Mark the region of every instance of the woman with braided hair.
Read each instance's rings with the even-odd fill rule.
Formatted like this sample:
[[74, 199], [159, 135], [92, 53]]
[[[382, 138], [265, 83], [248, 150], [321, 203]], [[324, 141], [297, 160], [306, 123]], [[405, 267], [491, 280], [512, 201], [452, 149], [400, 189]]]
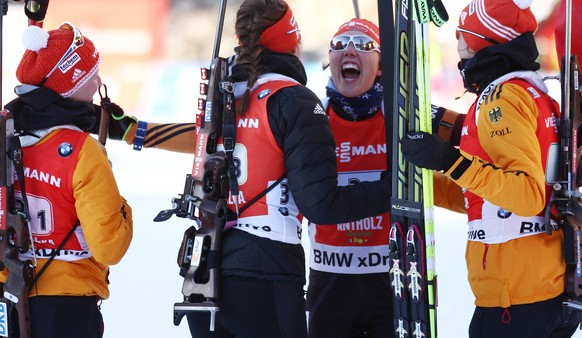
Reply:
[[[236, 145], [233, 152], [240, 194], [227, 198], [230, 210], [238, 213], [236, 222], [229, 222], [222, 236], [221, 250], [220, 307], [213, 332], [209, 331], [209, 312], [198, 312], [187, 315], [192, 337], [270, 337], [307, 338], [305, 306], [305, 256], [301, 241], [303, 216], [319, 224], [335, 224], [354, 221], [387, 212], [389, 208], [390, 188], [389, 174], [380, 180], [339, 187], [334, 140], [327, 116], [317, 96], [305, 86], [307, 78], [301, 59], [301, 35], [291, 8], [283, 0], [244, 0], [237, 13], [235, 27], [238, 43], [230, 67], [236, 102]], [[111, 103], [107, 108], [111, 116], [107, 137], [133, 144], [135, 150], [152, 147], [181, 152], [195, 152], [195, 124], [151, 124], [126, 115], [119, 106]]]
[[[347, 222], [386, 212], [389, 208], [390, 182], [388, 175], [382, 181], [364, 182], [350, 186], [338, 187], [335, 146], [328, 119], [317, 96], [305, 86], [307, 80], [305, 70], [299, 58], [301, 54], [301, 34], [290, 7], [283, 0], [245, 0], [237, 12], [235, 28], [239, 43], [234, 60], [232, 75], [235, 86], [237, 138], [234, 155], [237, 166], [240, 193], [237, 198], [239, 209], [270, 187], [268, 192], [238, 215], [236, 225], [223, 233], [222, 241], [220, 310], [216, 315], [216, 327], [213, 333], [208, 331], [209, 313], [194, 313], [187, 317], [193, 337], [278, 337], [307, 338], [304, 291], [305, 277], [305, 259], [301, 241], [303, 215], [312, 221], [324, 224]], [[236, 211], [233, 198], [229, 198], [229, 209]]]

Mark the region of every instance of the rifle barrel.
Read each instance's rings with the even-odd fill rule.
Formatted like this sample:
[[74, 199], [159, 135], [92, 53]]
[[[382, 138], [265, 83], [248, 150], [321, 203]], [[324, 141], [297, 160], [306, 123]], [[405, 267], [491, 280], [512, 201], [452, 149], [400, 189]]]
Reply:
[[212, 60], [216, 59], [219, 55], [221, 40], [224, 21], [226, 9], [227, 0], [221, 0], [217, 25], [217, 29], [215, 39]]
[[356, 18], [360, 18], [358, 2], [358, 0], [353, 0], [354, 14]]
[[563, 63], [563, 88], [562, 111], [566, 113], [570, 111], [570, 99], [569, 99], [571, 83], [570, 84], [571, 62], [570, 63], [571, 55], [571, 26], [572, 4], [572, 0], [565, 0], [566, 7], [565, 8], [565, 42], [564, 40], [565, 51], [564, 56], [562, 61]]

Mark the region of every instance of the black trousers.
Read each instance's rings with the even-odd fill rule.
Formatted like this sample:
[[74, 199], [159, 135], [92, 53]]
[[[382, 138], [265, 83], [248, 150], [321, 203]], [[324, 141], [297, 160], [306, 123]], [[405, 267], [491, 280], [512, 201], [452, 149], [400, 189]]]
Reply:
[[322, 272], [311, 269], [310, 273], [307, 300], [307, 308], [309, 312], [308, 326], [309, 330], [309, 338], [383, 338], [394, 337], [393, 318], [393, 304], [388, 273], [368, 274], [339, 274]]
[[190, 331], [193, 338], [219, 337], [220, 338], [307, 338], [304, 290], [301, 283], [286, 281], [272, 281], [227, 277], [222, 277], [221, 282], [221, 293], [219, 310], [216, 314], [215, 332], [209, 331], [210, 316], [209, 312], [191, 313], [187, 315]]
[[99, 338], [103, 337], [104, 325], [103, 318], [98, 306], [98, 298], [93, 296], [88, 297], [78, 296], [36, 296], [29, 299], [30, 314], [32, 334], [33, 338]]
[[562, 305], [563, 295], [552, 299], [531, 304], [515, 305], [505, 308], [490, 308], [476, 307], [469, 329], [469, 338], [476, 338], [568, 338], [572, 336], [579, 326], [581, 317], [581, 313], [577, 311], [572, 311], [564, 309]]

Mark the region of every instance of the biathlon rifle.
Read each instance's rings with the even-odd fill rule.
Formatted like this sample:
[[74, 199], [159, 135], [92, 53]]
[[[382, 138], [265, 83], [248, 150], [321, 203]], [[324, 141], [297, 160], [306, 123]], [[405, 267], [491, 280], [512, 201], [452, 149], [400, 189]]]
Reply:
[[[234, 167], [232, 158], [235, 144], [236, 130], [235, 122], [233, 84], [229, 79], [227, 59], [219, 57], [220, 42], [226, 7], [226, 0], [221, 0], [218, 23], [212, 61], [209, 69], [201, 68], [201, 76], [203, 81], [200, 85], [200, 94], [207, 97], [198, 101], [197, 131], [194, 162], [191, 174], [187, 174], [183, 193], [173, 200], [173, 209], [161, 211], [153, 221], [165, 221], [173, 215], [194, 220], [196, 224], [185, 231], [182, 243], [178, 255], [178, 263], [180, 274], [184, 279], [182, 290], [184, 301], [174, 305], [174, 324], [179, 325], [184, 315], [193, 312], [210, 312], [210, 331], [214, 330], [215, 315], [219, 308], [217, 301], [219, 297], [220, 257], [221, 234], [227, 221], [228, 208], [226, 200], [230, 190], [233, 195], [239, 194]], [[218, 141], [222, 135], [224, 150], [218, 150]]]
[[31, 337], [29, 317], [28, 296], [29, 289], [33, 282], [35, 264], [30, 260], [19, 260], [19, 253], [31, 250], [30, 230], [27, 216], [20, 209], [18, 205], [23, 200], [17, 201], [14, 188], [15, 161], [21, 161], [22, 153], [18, 137], [14, 132], [14, 120], [12, 114], [6, 110], [0, 110], [0, 117], [0, 248], [0, 268], [8, 270], [6, 280], [2, 286], [2, 294], [0, 302], [0, 336], [7, 337]]
[[[13, 337], [28, 338], [32, 336], [30, 327], [28, 293], [34, 282], [34, 276], [36, 261], [26, 260], [20, 260], [19, 253], [33, 249], [31, 237], [28, 209], [24, 186], [22, 168], [22, 152], [18, 135], [14, 132], [14, 117], [7, 109], [1, 109], [0, 114], [0, 270], [7, 270], [5, 282], [1, 285], [0, 304], [0, 337]], [[49, 0], [26, 0], [25, 5], [25, 13], [29, 19], [29, 25], [42, 26]], [[0, 39], [2, 38], [3, 16], [7, 14], [8, 0], [0, 0]], [[14, 180], [16, 172], [21, 181], [21, 198], [16, 198]], [[3, 107], [2, 98], [2, 85], [0, 77], [0, 108]], [[0, 70], [2, 67], [2, 41], [0, 41]]]
[[554, 168], [553, 193], [551, 200], [545, 210], [545, 222], [548, 233], [552, 232], [552, 220], [562, 227], [564, 232], [564, 255], [567, 267], [566, 276], [566, 291], [570, 298], [564, 302], [565, 306], [582, 312], [582, 194], [577, 186], [581, 178], [577, 177], [580, 157], [580, 151], [578, 143], [579, 137], [578, 133], [582, 123], [580, 69], [577, 55], [571, 55], [571, 17], [572, 9], [571, 0], [566, 0], [565, 51], [561, 64], [560, 82], [561, 86], [561, 112], [559, 126], [559, 146], [556, 164]]

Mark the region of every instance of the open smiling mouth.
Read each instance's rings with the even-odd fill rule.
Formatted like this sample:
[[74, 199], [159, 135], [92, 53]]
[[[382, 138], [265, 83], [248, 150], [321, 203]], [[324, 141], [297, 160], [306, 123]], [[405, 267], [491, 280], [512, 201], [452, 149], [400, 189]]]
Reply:
[[352, 79], [357, 78], [360, 74], [360, 70], [358, 66], [356, 64], [352, 63], [347, 63], [342, 66], [342, 68], [341, 73], [344, 78], [348, 79]]

